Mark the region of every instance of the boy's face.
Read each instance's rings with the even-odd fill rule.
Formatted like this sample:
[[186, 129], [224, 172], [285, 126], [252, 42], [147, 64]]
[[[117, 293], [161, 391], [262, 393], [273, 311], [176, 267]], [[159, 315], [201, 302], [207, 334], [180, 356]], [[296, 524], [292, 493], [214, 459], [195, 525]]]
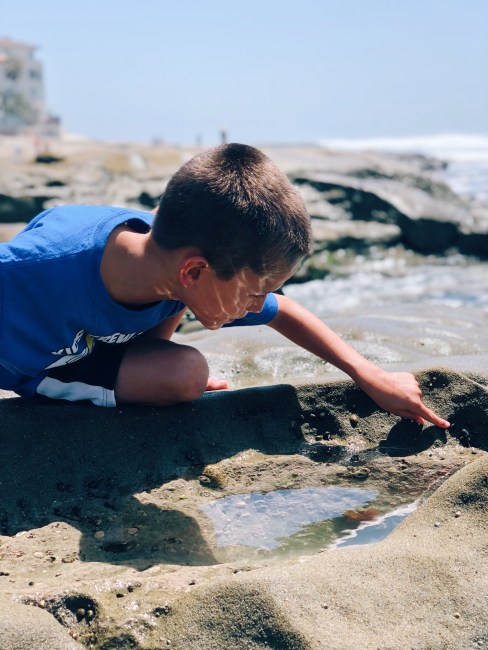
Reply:
[[294, 269], [282, 274], [274, 274], [259, 276], [247, 269], [240, 270], [231, 280], [220, 280], [211, 267], [206, 267], [201, 273], [198, 280], [187, 293], [185, 302], [192, 311], [197, 319], [208, 329], [217, 330], [225, 324], [244, 317], [249, 312], [261, 312], [267, 293], [277, 290], [292, 274]]

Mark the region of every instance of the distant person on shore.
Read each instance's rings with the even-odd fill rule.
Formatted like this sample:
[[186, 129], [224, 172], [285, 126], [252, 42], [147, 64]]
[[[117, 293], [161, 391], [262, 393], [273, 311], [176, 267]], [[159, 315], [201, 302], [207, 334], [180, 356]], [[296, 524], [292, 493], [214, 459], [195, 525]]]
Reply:
[[226, 326], [266, 324], [309, 351], [346, 372], [382, 409], [422, 424], [426, 420], [445, 429], [449, 424], [422, 404], [420, 387], [411, 373], [386, 372], [356, 352], [320, 320], [291, 299], [274, 293], [293, 275], [301, 258], [309, 252], [311, 241], [310, 221], [299, 193], [269, 159], [253, 147], [238, 144], [221, 145], [192, 158], [174, 175], [163, 194], [156, 216], [140, 211], [112, 207], [72, 206], [52, 208], [35, 217], [11, 242], [0, 245], [0, 387], [27, 397], [37, 395], [66, 400], [90, 400], [98, 405], [114, 406], [118, 403], [138, 403], [164, 406], [198, 399], [205, 391], [227, 388], [227, 382], [210, 378], [207, 361], [197, 349], [170, 340], [188, 306], [204, 327], [214, 330]]

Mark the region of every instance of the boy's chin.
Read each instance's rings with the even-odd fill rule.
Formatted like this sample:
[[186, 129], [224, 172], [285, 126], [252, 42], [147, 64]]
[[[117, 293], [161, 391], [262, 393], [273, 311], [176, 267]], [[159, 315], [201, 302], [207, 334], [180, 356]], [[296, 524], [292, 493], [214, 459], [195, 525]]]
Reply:
[[224, 318], [214, 321], [208, 320], [204, 318], [200, 318], [196, 316], [198, 321], [207, 329], [212, 330], [217, 330], [221, 328], [225, 325], [233, 322], [242, 316], [238, 316], [234, 318]]
[[202, 323], [206, 329], [213, 330], [217, 330], [221, 328], [224, 324], [225, 323], [212, 324], [208, 324]]
[[212, 330], [217, 330], [221, 328], [222, 326], [228, 322], [227, 320], [223, 321], [212, 322], [208, 321], [200, 320], [199, 318], [200, 323], [207, 329]]

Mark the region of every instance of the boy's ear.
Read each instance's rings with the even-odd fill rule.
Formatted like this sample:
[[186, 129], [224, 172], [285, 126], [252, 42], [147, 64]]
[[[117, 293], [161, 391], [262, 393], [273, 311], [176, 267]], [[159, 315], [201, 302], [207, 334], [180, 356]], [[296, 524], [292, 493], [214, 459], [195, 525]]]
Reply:
[[209, 263], [203, 256], [192, 256], [191, 257], [185, 258], [180, 267], [179, 272], [179, 279], [182, 286], [186, 288], [193, 286], [198, 282], [203, 272], [209, 268]]

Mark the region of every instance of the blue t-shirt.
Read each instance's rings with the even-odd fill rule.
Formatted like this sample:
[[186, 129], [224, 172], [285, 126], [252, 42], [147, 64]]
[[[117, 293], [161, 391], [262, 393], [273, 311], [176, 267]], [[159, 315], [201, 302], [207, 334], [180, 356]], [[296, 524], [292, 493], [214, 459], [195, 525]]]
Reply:
[[[75, 362], [90, 353], [98, 340], [113, 344], [129, 341], [185, 308], [184, 304], [174, 300], [164, 300], [140, 309], [130, 309], [114, 301], [105, 289], [100, 273], [100, 264], [107, 240], [113, 229], [130, 219], [138, 219], [151, 226], [153, 214], [128, 209], [92, 206], [65, 206], [48, 210], [35, 217], [20, 234], [8, 243], [0, 244], [0, 388], [14, 390], [25, 395], [33, 394], [49, 368]], [[267, 323], [273, 319], [278, 309], [276, 296], [269, 294], [260, 314], [252, 313], [232, 325], [254, 325]]]

